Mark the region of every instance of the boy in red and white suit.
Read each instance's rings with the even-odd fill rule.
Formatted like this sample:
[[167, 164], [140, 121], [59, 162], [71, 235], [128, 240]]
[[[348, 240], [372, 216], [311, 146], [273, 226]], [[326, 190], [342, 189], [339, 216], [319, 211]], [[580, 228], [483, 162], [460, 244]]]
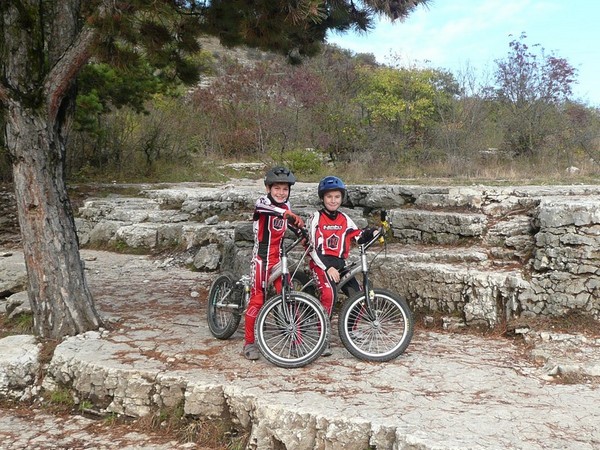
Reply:
[[[291, 186], [295, 184], [296, 180], [292, 172], [284, 167], [275, 167], [267, 172], [264, 181], [267, 192], [256, 201], [253, 219], [254, 245], [251, 271], [252, 275], [250, 298], [245, 317], [245, 341], [243, 351], [244, 356], [248, 359], [255, 360], [259, 358], [259, 352], [255, 344], [254, 327], [260, 308], [263, 306], [268, 278], [271, 270], [280, 260], [280, 250], [284, 236], [288, 227], [297, 234], [304, 225], [304, 221], [291, 211], [289, 200]], [[277, 293], [281, 291], [281, 278], [274, 282]]]
[[[351, 218], [339, 209], [344, 199], [346, 192], [346, 187], [342, 180], [333, 176], [328, 176], [321, 180], [318, 187], [318, 194], [323, 204], [323, 208], [313, 214], [308, 224], [312, 249], [311, 254], [311, 259], [309, 264], [319, 291], [321, 304], [331, 317], [333, 306], [337, 298], [337, 291], [336, 284], [340, 279], [340, 273], [344, 267], [353, 239], [360, 242], [372, 239], [374, 230], [370, 228], [359, 229]], [[357, 281], [353, 278], [344, 288], [344, 292], [351, 289], [357, 292], [360, 288]], [[322, 355], [327, 356], [331, 355], [331, 351], [328, 346]]]

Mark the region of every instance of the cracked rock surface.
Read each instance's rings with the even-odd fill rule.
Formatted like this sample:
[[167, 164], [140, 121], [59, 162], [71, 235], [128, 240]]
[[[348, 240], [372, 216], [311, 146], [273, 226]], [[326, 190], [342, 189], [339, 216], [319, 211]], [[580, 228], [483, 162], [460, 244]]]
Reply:
[[[212, 276], [198, 273], [143, 256], [84, 250], [87, 276], [100, 313], [112, 323], [111, 329], [68, 338], [57, 347], [43, 383], [48, 389], [55, 383], [70, 383], [82, 398], [95, 398], [107, 411], [135, 416], [145, 414], [153, 408], [171, 405], [183, 400], [186, 414], [211, 417], [226, 414], [251, 430], [250, 449], [362, 449], [372, 447], [380, 449], [594, 449], [600, 445], [597, 418], [600, 414], [600, 392], [595, 383], [557, 384], [555, 375], [579, 362], [594, 368], [599, 358], [595, 340], [560, 339], [560, 335], [540, 337], [540, 354], [533, 354], [531, 348], [503, 339], [417, 330], [407, 351], [394, 361], [380, 364], [357, 361], [344, 349], [334, 332], [332, 340], [333, 355], [300, 369], [280, 369], [263, 360], [247, 361], [241, 356], [242, 328], [230, 339], [222, 342], [211, 337], [206, 324], [206, 292]], [[580, 351], [559, 352], [565, 345], [574, 346]]]

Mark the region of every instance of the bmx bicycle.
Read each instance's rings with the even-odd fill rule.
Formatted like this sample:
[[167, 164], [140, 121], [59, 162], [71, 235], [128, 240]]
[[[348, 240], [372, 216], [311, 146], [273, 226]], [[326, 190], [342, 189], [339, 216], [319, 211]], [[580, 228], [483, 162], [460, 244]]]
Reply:
[[[345, 348], [354, 356], [362, 360], [378, 362], [389, 361], [396, 358], [406, 350], [414, 334], [414, 320], [407, 301], [400, 296], [388, 290], [373, 287], [369, 275], [369, 267], [381, 252], [376, 253], [368, 262], [367, 251], [377, 242], [386, 245], [385, 237], [392, 225], [387, 221], [387, 212], [383, 210], [380, 217], [381, 224], [370, 241], [358, 245], [359, 259], [351, 263], [342, 271], [340, 280], [336, 287], [338, 293], [348, 287], [349, 281], [362, 274], [362, 289], [357, 292], [347, 291], [348, 297], [342, 304], [338, 314], [338, 333]], [[316, 283], [311, 279], [299, 289], [316, 296]]]
[[[320, 356], [329, 341], [329, 318], [318, 299], [307, 293], [294, 290], [294, 282], [308, 282], [308, 276], [297, 270], [309, 249], [305, 249], [300, 260], [293, 266], [297, 269], [291, 274], [288, 253], [308, 236], [306, 231], [302, 230], [303, 234], [286, 247], [282, 245], [280, 262], [274, 267], [268, 279], [268, 286], [272, 286], [274, 281], [281, 276], [282, 280], [281, 293], [274, 295], [267, 294], [263, 305], [260, 310], [255, 323], [255, 337], [260, 353], [270, 362], [280, 367], [289, 368], [296, 368], [304, 366], [312, 362]], [[216, 278], [209, 289], [207, 319], [211, 334], [218, 339], [227, 339], [235, 333], [249, 303], [251, 278], [248, 274], [237, 278], [230, 272], [224, 272]]]

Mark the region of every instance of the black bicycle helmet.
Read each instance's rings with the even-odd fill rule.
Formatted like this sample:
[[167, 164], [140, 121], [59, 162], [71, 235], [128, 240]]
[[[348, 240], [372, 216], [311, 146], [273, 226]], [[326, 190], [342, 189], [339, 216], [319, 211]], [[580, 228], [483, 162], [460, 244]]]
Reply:
[[288, 169], [282, 166], [278, 166], [271, 169], [267, 172], [265, 176], [264, 181], [265, 186], [270, 186], [276, 183], [287, 183], [290, 187], [296, 183], [296, 179], [292, 172]]
[[341, 192], [344, 199], [346, 192], [346, 187], [344, 183], [340, 178], [333, 176], [327, 176], [321, 180], [318, 186], [318, 194], [320, 199], [323, 200], [324, 194], [327, 192], [336, 190]]

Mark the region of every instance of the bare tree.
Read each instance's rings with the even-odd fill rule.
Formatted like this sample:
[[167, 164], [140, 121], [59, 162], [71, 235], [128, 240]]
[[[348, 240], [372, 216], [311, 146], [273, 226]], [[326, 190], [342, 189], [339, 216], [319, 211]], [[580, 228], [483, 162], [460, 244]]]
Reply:
[[568, 100], [572, 93], [572, 86], [576, 79], [577, 71], [565, 59], [543, 53], [544, 49], [537, 45], [539, 52], [532, 51], [525, 41], [527, 36], [524, 32], [519, 38], [510, 42], [511, 51], [506, 59], [497, 61], [496, 80], [498, 86], [497, 95], [501, 105], [505, 107], [505, 125], [506, 143], [515, 154], [532, 154], [552, 131], [553, 123], [550, 119], [559, 104]]

